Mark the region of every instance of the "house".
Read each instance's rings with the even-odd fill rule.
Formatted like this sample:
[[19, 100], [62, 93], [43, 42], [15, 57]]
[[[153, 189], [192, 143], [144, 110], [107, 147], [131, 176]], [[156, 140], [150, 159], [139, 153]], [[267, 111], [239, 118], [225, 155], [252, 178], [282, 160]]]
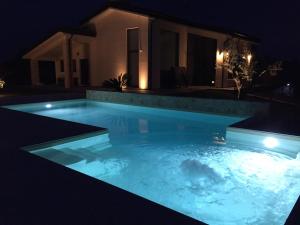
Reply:
[[64, 29], [55, 33], [29, 51], [23, 58], [30, 59], [32, 84], [37, 85], [43, 82], [39, 73], [39, 62], [43, 61], [52, 62], [55, 66], [52, 82], [58, 84], [63, 84], [67, 88], [76, 85], [101, 86], [103, 81], [121, 74], [127, 73], [130, 77], [128, 86], [143, 89], [153, 89], [169, 87], [170, 82], [174, 81], [174, 68], [183, 68], [186, 81], [191, 86], [231, 87], [233, 83], [228, 74], [215, 66], [217, 61], [223, 61], [223, 43], [229, 38], [238, 38], [243, 45], [252, 46], [257, 44], [257, 40], [247, 35], [218, 28], [210, 27], [201, 25], [169, 16], [119, 3], [108, 3], [96, 14], [84, 21], [78, 29]]

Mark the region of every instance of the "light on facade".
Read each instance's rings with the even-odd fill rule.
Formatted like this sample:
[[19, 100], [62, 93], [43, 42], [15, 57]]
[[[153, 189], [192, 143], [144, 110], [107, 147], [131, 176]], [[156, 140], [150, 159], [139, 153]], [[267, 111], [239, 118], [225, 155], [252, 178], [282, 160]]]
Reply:
[[147, 64], [142, 63], [141, 65], [140, 63], [140, 68], [139, 72], [140, 70], [139, 79], [139, 88], [143, 90], [148, 89], [148, 69], [146, 65]]
[[147, 85], [148, 81], [145, 77], [141, 77], [140, 81], [139, 82], [139, 88], [143, 90], [144, 90], [148, 88], [148, 83]]
[[248, 54], [247, 56], [247, 60], [248, 64], [250, 64], [252, 60], [252, 56], [253, 58], [252, 54]]
[[217, 63], [223, 63], [224, 54], [225, 53], [219, 50], [218, 49], [216, 55]]

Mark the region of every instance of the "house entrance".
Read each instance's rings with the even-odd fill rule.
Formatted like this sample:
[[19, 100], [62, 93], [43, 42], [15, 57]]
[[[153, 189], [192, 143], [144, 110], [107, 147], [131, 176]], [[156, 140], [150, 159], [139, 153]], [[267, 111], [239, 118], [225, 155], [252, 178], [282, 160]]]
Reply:
[[138, 27], [133, 29], [128, 29], [127, 32], [127, 65], [128, 81], [128, 85], [131, 87], [138, 87], [139, 85], [139, 50], [140, 46], [139, 41], [139, 31]]

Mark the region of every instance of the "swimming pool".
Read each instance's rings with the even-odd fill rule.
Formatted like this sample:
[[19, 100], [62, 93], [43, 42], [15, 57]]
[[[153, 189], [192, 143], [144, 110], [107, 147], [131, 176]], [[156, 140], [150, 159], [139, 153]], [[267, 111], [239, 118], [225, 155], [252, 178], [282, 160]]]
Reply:
[[227, 126], [243, 119], [238, 117], [230, 117], [133, 106], [107, 103], [85, 100], [68, 101], [10, 106], [8, 108], [40, 115], [107, 128], [109, 132], [80, 140], [38, 147], [30, 152], [88, 175], [153, 201], [191, 217], [209, 224], [284, 224], [295, 203], [300, 192], [300, 161], [289, 157], [249, 146], [232, 146], [224, 143], [222, 139], [225, 135], [225, 130]]

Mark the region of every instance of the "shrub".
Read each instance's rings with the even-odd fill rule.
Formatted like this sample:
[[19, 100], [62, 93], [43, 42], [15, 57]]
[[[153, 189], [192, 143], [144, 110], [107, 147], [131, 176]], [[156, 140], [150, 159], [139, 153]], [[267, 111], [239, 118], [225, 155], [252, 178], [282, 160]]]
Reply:
[[116, 78], [112, 78], [108, 80], [105, 80], [102, 85], [103, 87], [107, 88], [111, 88], [116, 90], [122, 92], [123, 87], [126, 87], [128, 82], [128, 78], [127, 74], [121, 74]]

